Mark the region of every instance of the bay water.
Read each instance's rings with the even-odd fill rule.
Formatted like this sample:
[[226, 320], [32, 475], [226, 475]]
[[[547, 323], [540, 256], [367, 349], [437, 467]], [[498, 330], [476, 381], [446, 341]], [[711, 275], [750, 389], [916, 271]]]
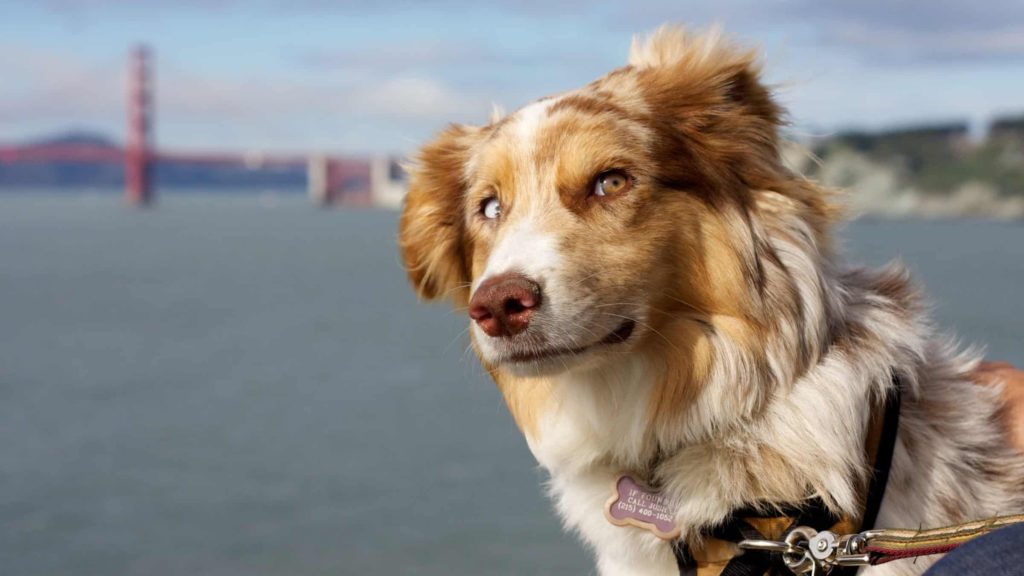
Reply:
[[[13, 195], [0, 196], [0, 568], [4, 575], [390, 575], [589, 574], [594, 568], [584, 549], [562, 530], [542, 491], [543, 478], [494, 388], [467, 349], [466, 318], [444, 306], [419, 303], [407, 283], [396, 249], [397, 214], [385, 210], [315, 210], [300, 196], [166, 195], [154, 210], [126, 209], [114, 195]], [[981, 221], [857, 221], [840, 232], [850, 259], [876, 265], [900, 256], [928, 289], [939, 324], [969, 343], [987, 346], [989, 357], [1024, 362], [1024, 226]]]

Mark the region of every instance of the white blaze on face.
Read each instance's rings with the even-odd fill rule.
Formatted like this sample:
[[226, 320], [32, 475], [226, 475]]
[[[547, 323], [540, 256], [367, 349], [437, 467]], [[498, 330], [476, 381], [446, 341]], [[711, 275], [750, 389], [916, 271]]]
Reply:
[[484, 273], [476, 281], [474, 289], [488, 279], [509, 272], [521, 273], [542, 286], [550, 280], [549, 276], [559, 267], [561, 258], [556, 238], [537, 229], [535, 220], [527, 216], [515, 224], [513, 228], [501, 234], [500, 239], [489, 257]]
[[[547, 184], [543, 175], [532, 173], [518, 179], [522, 188], [515, 191], [516, 203], [513, 213], [509, 213], [509, 228], [498, 232], [498, 238], [484, 271], [474, 282], [473, 292], [483, 281], [507, 272], [518, 272], [543, 285], [548, 279], [544, 277], [559, 266], [558, 242], [554, 236], [540, 228], [540, 217], [544, 210], [542, 203], [555, 192], [543, 189]], [[515, 114], [510, 129], [514, 142], [515, 164], [524, 170], [533, 170], [537, 135], [550, 107], [558, 99], [549, 99], [528, 105]]]
[[[518, 169], [535, 171], [517, 179], [521, 188], [514, 191], [515, 203], [507, 213], [508, 219], [497, 232], [497, 239], [482, 274], [473, 281], [472, 292], [488, 279], [510, 272], [520, 273], [541, 285], [544, 291], [543, 299], [552, 304], [559, 284], [555, 276], [561, 265], [558, 239], [552, 232], [543, 229], [543, 215], [546, 211], [544, 203], [558, 198], [553, 190], [545, 190], [552, 185], [544, 174], [537, 174], [534, 160], [537, 135], [551, 105], [558, 100], [552, 99], [534, 103], [522, 109], [515, 114], [509, 129], [514, 140], [513, 151]], [[476, 326], [477, 336], [484, 341], [490, 339]]]

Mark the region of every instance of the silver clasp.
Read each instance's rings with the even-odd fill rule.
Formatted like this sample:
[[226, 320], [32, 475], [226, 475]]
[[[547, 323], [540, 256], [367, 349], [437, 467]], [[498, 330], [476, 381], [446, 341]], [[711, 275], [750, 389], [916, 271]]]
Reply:
[[744, 540], [738, 543], [739, 548], [746, 550], [756, 550], [781, 553], [784, 564], [795, 574], [826, 575], [836, 566], [861, 566], [870, 564], [870, 556], [865, 552], [870, 533], [862, 533], [839, 536], [829, 530], [818, 532], [811, 527], [801, 526], [793, 529], [786, 534], [783, 541], [761, 540]]

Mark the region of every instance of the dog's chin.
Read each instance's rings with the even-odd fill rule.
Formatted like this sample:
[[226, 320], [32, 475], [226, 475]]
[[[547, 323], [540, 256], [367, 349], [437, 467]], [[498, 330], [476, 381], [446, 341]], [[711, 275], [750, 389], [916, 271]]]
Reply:
[[509, 351], [498, 352], [492, 362], [505, 372], [518, 377], [533, 377], [552, 376], [571, 371], [591, 369], [599, 366], [608, 358], [611, 353], [625, 350], [633, 340], [636, 326], [636, 321], [626, 320], [601, 340], [582, 346], [559, 346], [531, 347], [526, 350], [517, 350], [511, 346]]

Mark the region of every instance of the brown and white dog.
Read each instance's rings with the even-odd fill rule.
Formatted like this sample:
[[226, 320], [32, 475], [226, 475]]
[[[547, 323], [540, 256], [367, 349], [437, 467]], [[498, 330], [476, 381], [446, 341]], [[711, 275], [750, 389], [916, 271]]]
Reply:
[[[856, 516], [863, 503], [868, 467], [864, 447], [871, 408], [891, 392], [895, 373], [904, 387], [900, 425], [886, 494], [877, 527], [935, 527], [1024, 509], [1024, 462], [1008, 445], [999, 426], [999, 389], [970, 384], [968, 376], [980, 359], [934, 334], [918, 292], [900, 266], [871, 270], [843, 265], [831, 244], [831, 228], [838, 216], [825, 189], [782, 166], [779, 127], [784, 113], [760, 79], [756, 56], [711, 33], [695, 35], [667, 26], [633, 44], [628, 65], [576, 91], [547, 97], [481, 127], [453, 125], [422, 149], [411, 171], [411, 184], [401, 221], [400, 245], [413, 284], [424, 298], [448, 297], [469, 310], [473, 347], [501, 391], [532, 452], [550, 475], [550, 492], [565, 523], [593, 548], [601, 575], [679, 574], [670, 545], [645, 530], [615, 526], [605, 519], [604, 506], [617, 475], [632, 470], [664, 491], [685, 542], [739, 508], [754, 503], [799, 503], [816, 496], [837, 513]], [[879, 574], [918, 574], [931, 563], [900, 561], [867, 570]]]

